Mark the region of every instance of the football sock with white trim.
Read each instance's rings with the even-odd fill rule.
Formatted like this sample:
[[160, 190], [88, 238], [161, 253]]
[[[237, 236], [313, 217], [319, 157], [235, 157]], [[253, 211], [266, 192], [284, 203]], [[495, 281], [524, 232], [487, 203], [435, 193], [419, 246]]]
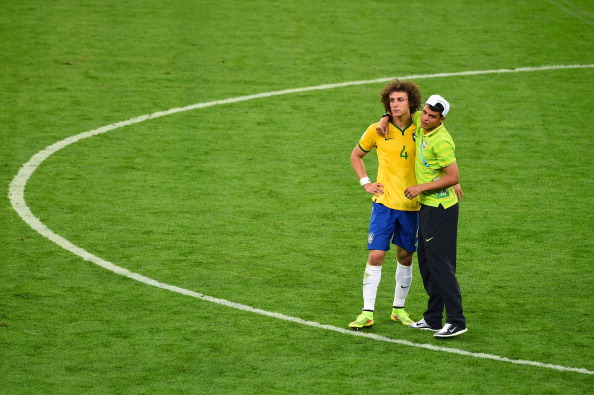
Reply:
[[368, 263], [366, 266], [363, 281], [363, 293], [364, 305], [363, 310], [372, 311], [374, 310], [374, 308], [379, 282], [380, 284], [381, 276], [382, 266], [373, 266]]
[[397, 267], [395, 277], [396, 284], [395, 289], [395, 293], [393, 307], [402, 308], [404, 307], [406, 298], [408, 294], [412, 280], [412, 266], [405, 266], [397, 262]]

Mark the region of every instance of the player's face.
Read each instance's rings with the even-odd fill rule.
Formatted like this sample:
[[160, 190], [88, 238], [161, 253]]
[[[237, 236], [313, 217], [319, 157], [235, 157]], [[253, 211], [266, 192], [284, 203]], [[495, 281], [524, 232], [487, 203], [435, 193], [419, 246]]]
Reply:
[[431, 131], [439, 126], [443, 121], [445, 117], [442, 117], [440, 112], [431, 110], [428, 105], [425, 105], [422, 111], [421, 118], [421, 126], [427, 131]]
[[410, 116], [410, 107], [408, 101], [408, 95], [406, 92], [394, 91], [389, 94], [389, 99], [391, 112], [393, 117]]

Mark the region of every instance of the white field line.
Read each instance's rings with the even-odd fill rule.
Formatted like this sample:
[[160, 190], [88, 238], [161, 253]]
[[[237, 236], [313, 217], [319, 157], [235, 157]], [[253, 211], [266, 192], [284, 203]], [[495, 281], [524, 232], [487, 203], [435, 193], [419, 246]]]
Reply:
[[411, 80], [419, 79], [509, 73], [588, 68], [594, 68], [594, 64], [589, 65], [564, 65], [461, 72], [403, 76], [323, 85], [263, 93], [197, 104], [144, 115], [75, 135], [50, 145], [36, 154], [22, 166], [10, 184], [8, 194], [12, 207], [31, 228], [51, 241], [85, 260], [118, 274], [145, 284], [232, 308], [339, 333], [408, 346], [478, 358], [510, 363], [593, 375], [594, 372], [583, 368], [577, 368], [525, 360], [516, 360], [490, 354], [469, 352], [461, 349], [442, 347], [429, 344], [421, 344], [399, 339], [395, 339], [364, 332], [355, 332], [347, 329], [336, 327], [264, 310], [205, 295], [189, 290], [160, 282], [137, 273], [132, 272], [94, 255], [73, 244], [44, 225], [30, 210], [25, 199], [25, 189], [28, 181], [35, 171], [49, 156], [75, 142], [116, 129], [148, 120], [176, 113], [219, 105], [289, 94], [359, 85], [387, 82], [397, 78]]
[[577, 19], [590, 26], [594, 26], [594, 19], [590, 13], [585, 10], [581, 9], [567, 0], [561, 0], [557, 1], [549, 0], [545, 0], [549, 3], [560, 9], [569, 15]]

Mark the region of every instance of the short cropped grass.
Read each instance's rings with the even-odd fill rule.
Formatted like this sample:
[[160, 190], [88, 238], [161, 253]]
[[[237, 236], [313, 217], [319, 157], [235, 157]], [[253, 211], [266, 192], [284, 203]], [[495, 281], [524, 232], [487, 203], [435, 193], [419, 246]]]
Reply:
[[[563, 65], [594, 65], [594, 10], [588, 1], [498, 1], [482, 4], [459, 0], [433, 5], [377, 1], [356, 3], [251, 1], [107, 2], [60, 0], [52, 3], [7, 1], [0, 16], [0, 77], [1, 193], [0, 274], [0, 393], [359, 393], [362, 387], [374, 393], [392, 393], [400, 386], [417, 393], [588, 393], [594, 385], [593, 375], [475, 358], [350, 336], [226, 307], [135, 282], [85, 261], [34, 232], [11, 208], [7, 189], [21, 166], [44, 147], [79, 133], [154, 112], [252, 94], [333, 83], [415, 75], [425, 97], [439, 92], [453, 104], [446, 123], [455, 140], [465, 198], [461, 204], [458, 272], [470, 331], [459, 338], [441, 342], [389, 320], [395, 258], [391, 252], [379, 291], [373, 334], [413, 342], [594, 371], [592, 302], [593, 146], [588, 130], [594, 119], [590, 106], [593, 67], [426, 78], [426, 74]], [[217, 105], [157, 118], [82, 140], [55, 153], [36, 170], [24, 191], [31, 211], [54, 232], [96, 256], [161, 282], [268, 311], [343, 328], [360, 310], [370, 199], [357, 184], [348, 156], [366, 127], [384, 112], [377, 98], [384, 83], [369, 83]], [[421, 318], [427, 299], [416, 266], [407, 308], [413, 318]], [[371, 154], [365, 161], [372, 179], [376, 161]]]

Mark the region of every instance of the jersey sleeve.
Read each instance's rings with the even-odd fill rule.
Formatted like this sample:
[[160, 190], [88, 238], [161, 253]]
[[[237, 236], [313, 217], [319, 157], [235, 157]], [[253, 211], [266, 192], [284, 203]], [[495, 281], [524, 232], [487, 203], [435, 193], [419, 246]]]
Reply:
[[377, 136], [376, 127], [378, 123], [370, 125], [361, 137], [358, 144], [363, 151], [368, 152], [372, 150], [376, 146]]

